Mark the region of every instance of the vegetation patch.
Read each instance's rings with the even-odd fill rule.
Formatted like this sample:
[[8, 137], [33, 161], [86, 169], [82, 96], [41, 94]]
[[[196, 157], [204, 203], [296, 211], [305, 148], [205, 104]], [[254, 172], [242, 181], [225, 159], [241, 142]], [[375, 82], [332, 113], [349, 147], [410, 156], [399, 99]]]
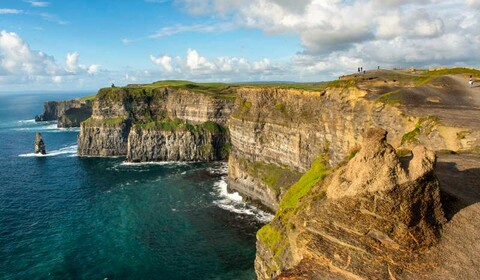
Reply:
[[281, 111], [279, 112], [285, 113], [287, 112], [286, 105], [283, 103], [279, 103], [274, 106], [276, 110]]
[[142, 129], [149, 129], [163, 131], [183, 131], [198, 132], [202, 131], [215, 132], [227, 132], [226, 128], [212, 121], [208, 121], [202, 124], [198, 125], [194, 125], [190, 124], [183, 120], [179, 119], [172, 119], [166, 118], [159, 121], [139, 122], [135, 123], [135, 126]]
[[376, 99], [375, 102], [379, 102], [390, 105], [401, 104], [402, 104], [404, 103], [402, 99], [396, 98], [397, 94], [402, 90], [397, 90], [393, 91], [383, 94]]
[[81, 101], [92, 101], [96, 98], [97, 94], [93, 94], [93, 95], [86, 96], [78, 99]]
[[90, 117], [91, 118], [87, 119], [84, 123], [88, 126], [99, 126], [103, 125], [110, 126], [114, 126], [122, 124], [126, 119], [119, 117], [104, 119], [100, 120], [96, 120]]
[[267, 224], [258, 231], [257, 233], [258, 239], [269, 248], [271, 252], [275, 252], [275, 250], [277, 246], [282, 239], [282, 235], [281, 232], [277, 231], [272, 225], [268, 224]]
[[327, 175], [331, 173], [331, 169], [326, 166], [324, 156], [321, 156], [313, 163], [311, 168], [293, 185], [287, 191], [282, 200], [277, 211], [277, 216], [279, 216], [283, 221], [287, 221], [297, 206], [299, 201], [306, 195], [308, 194], [313, 187], [323, 180], [324, 180]]
[[239, 162], [244, 170], [253, 177], [258, 179], [275, 191], [276, 195], [279, 196], [283, 190], [285, 190], [297, 181], [301, 177], [301, 173], [292, 170], [286, 167], [282, 167], [274, 164], [262, 162], [251, 162], [245, 159], [239, 159]]
[[429, 135], [432, 131], [434, 126], [438, 125], [439, 123], [439, 119], [433, 116], [429, 116], [429, 117], [420, 118], [420, 119], [415, 126], [415, 128], [411, 131], [403, 135], [401, 142], [401, 145], [412, 143], [417, 143], [419, 142], [418, 137], [422, 132], [423, 131], [427, 135]]

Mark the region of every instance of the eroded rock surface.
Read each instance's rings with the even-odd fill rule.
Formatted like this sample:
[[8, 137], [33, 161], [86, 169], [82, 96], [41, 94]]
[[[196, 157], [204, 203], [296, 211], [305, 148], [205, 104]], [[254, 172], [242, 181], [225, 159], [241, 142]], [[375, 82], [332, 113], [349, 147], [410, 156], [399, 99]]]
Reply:
[[[275, 219], [270, 225], [270, 234], [259, 235], [257, 246], [256, 270], [259, 279], [268, 279], [280, 275], [311, 275], [307, 279], [414, 279], [429, 269], [430, 263], [421, 258], [422, 252], [439, 242], [445, 220], [440, 199], [439, 183], [434, 174], [435, 154], [423, 147], [414, 148], [413, 157], [409, 163], [401, 163], [393, 147], [386, 142], [387, 131], [380, 129], [369, 129], [365, 135], [361, 150], [345, 165], [337, 170], [322, 183], [317, 185], [292, 209], [278, 213]], [[274, 243], [268, 237], [272, 235], [276, 235]]]
[[37, 154], [46, 154], [46, 147], [41, 134], [37, 132], [36, 135], [34, 147], [34, 153]]

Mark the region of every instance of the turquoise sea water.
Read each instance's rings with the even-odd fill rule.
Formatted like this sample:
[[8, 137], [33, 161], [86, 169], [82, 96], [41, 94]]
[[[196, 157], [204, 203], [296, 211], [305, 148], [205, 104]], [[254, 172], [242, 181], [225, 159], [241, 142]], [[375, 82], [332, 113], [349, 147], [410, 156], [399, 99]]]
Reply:
[[[80, 158], [75, 155], [78, 129], [65, 130], [57, 129], [55, 123], [34, 123], [32, 118], [42, 112], [44, 100], [60, 100], [80, 96], [82, 94], [0, 94], [0, 279], [254, 279], [255, 233], [270, 216], [242, 202], [238, 195], [226, 193], [224, 179], [226, 171], [225, 163], [168, 163], [133, 165], [124, 163], [122, 158]], [[38, 157], [32, 154], [35, 131], [42, 132], [47, 148], [48, 156]]]

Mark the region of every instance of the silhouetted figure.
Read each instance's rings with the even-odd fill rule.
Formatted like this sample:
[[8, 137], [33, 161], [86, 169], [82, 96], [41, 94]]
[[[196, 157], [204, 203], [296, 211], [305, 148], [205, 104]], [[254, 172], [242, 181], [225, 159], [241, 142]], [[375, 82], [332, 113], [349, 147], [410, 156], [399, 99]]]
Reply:
[[361, 69], [360, 71], [360, 67], [358, 67], [358, 73], [360, 73]]
[[380, 70], [380, 66], [379, 67], [378, 65], [377, 70]]
[[113, 82], [111, 85], [112, 88], [115, 88], [115, 86]]
[[366, 71], [364, 69], [363, 74], [366, 74]]

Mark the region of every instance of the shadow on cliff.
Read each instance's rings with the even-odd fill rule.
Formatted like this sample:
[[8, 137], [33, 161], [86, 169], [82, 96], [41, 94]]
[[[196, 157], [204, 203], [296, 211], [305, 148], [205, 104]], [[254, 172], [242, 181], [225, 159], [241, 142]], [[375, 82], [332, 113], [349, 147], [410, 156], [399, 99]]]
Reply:
[[463, 209], [473, 204], [480, 202], [480, 167], [476, 167], [460, 170], [455, 162], [441, 162], [437, 162], [436, 174], [440, 182], [441, 198], [446, 218], [450, 221], [455, 215], [457, 213]]

